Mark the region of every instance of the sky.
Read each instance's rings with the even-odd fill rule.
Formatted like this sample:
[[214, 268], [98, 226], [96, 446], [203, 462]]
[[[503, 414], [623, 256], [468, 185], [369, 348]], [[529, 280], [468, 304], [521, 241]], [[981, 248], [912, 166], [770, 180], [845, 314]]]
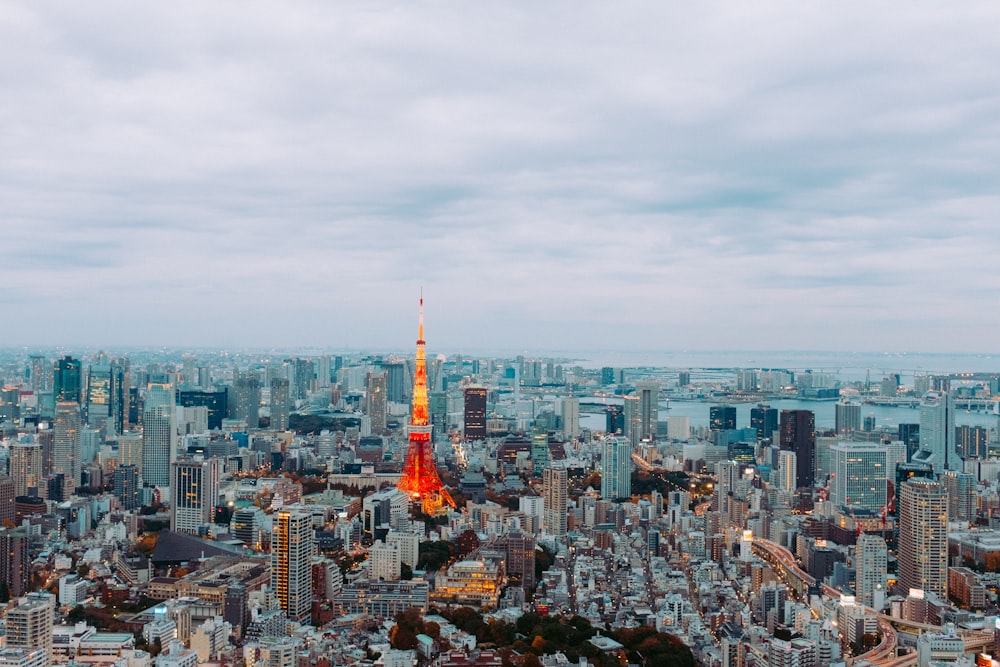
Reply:
[[7, 2], [0, 10], [0, 345], [318, 346], [409, 350], [415, 337], [418, 298], [424, 290], [428, 349], [615, 350], [893, 350], [939, 352], [995, 352], [1000, 286], [1000, 7], [997, 3], [741, 2], [223, 2]]

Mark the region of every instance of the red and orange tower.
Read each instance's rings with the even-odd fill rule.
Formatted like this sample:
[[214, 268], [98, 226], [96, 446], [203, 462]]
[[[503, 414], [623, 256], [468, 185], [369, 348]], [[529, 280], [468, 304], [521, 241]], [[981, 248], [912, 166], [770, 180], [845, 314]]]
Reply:
[[432, 427], [429, 422], [427, 383], [423, 314], [423, 300], [421, 296], [420, 303], [419, 328], [416, 352], [411, 421], [409, 429], [409, 444], [403, 470], [397, 488], [406, 493], [415, 501], [420, 499], [423, 513], [433, 515], [441, 511], [445, 502], [455, 508], [455, 503], [444, 485], [435, 466], [431, 439]]

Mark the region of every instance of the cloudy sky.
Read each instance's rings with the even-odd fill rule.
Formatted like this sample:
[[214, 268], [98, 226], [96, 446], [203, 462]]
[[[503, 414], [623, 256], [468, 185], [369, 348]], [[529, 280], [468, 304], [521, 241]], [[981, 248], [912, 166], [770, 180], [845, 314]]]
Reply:
[[305, 346], [408, 349], [413, 343], [419, 289], [426, 296], [429, 346], [436, 349], [806, 349], [995, 352], [1000, 284], [1000, 6], [995, 3], [742, 2], [279, 2], [100, 2], [6, 2], [0, 10], [0, 280], [4, 344], [54, 345]]

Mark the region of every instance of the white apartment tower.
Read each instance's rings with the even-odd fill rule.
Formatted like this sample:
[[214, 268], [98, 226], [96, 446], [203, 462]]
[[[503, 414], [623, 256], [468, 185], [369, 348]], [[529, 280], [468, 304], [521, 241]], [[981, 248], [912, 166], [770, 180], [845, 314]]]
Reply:
[[632, 444], [631, 439], [624, 437], [610, 436], [604, 439], [601, 467], [602, 465], [601, 496], [606, 499], [625, 498], [631, 496]]
[[863, 605], [873, 608], [880, 612], [885, 605], [886, 596], [887, 550], [887, 544], [881, 536], [868, 534], [863, 534], [857, 539], [856, 554], [856, 584], [855, 588], [858, 598]]
[[53, 648], [53, 629], [55, 605], [55, 596], [40, 591], [18, 599], [16, 606], [8, 610], [6, 616], [6, 645], [15, 648], [31, 649], [44, 648], [46, 655], [46, 666], [52, 664]]

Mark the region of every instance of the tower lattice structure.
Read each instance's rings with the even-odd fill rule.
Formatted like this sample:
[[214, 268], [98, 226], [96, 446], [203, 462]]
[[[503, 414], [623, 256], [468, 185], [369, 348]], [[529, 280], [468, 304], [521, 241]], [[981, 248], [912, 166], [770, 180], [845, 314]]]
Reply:
[[455, 503], [440, 477], [435, 465], [431, 440], [432, 429], [429, 420], [425, 341], [424, 336], [423, 300], [421, 296], [420, 303], [419, 327], [416, 351], [413, 397], [408, 439], [409, 444], [403, 470], [397, 488], [405, 492], [415, 501], [420, 500], [423, 513], [433, 515], [441, 511], [446, 501], [453, 508]]

